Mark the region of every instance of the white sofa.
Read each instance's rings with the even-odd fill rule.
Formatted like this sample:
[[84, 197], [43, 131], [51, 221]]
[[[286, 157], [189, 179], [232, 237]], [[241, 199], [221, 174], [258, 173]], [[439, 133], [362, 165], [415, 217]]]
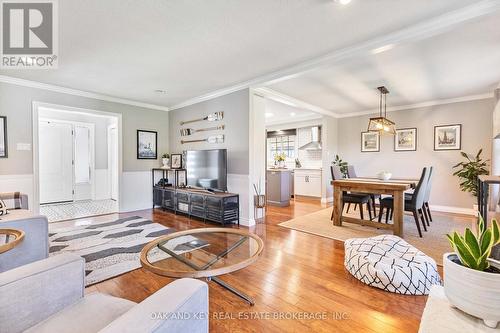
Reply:
[[37, 332], [37, 333], [54, 332], [88, 333], [95, 332], [107, 333], [148, 332], [180, 332], [201, 333], [208, 332], [208, 287], [206, 283], [193, 279], [183, 279], [177, 280], [162, 288], [139, 304], [123, 299], [99, 293], [84, 295], [84, 282], [85, 274], [83, 258], [70, 254], [61, 254], [4, 272], [0, 274], [0, 333]]

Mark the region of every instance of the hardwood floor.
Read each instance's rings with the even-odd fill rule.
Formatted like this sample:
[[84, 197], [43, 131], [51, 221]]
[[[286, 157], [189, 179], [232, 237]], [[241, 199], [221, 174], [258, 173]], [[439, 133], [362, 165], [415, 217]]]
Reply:
[[[249, 230], [258, 234], [265, 242], [265, 249], [260, 259], [252, 265], [242, 270], [220, 277], [225, 281], [240, 289], [255, 299], [256, 305], [252, 307], [215, 283], [209, 283], [210, 311], [210, 332], [414, 332], [418, 331], [419, 323], [426, 300], [426, 296], [409, 296], [397, 295], [366, 286], [351, 276], [343, 267], [344, 251], [342, 242], [316, 236], [281, 227], [276, 224], [325, 208], [317, 201], [300, 200], [285, 208], [268, 207], [266, 219]], [[142, 268], [86, 288], [88, 292], [97, 291], [139, 302], [173, 280], [158, 276]], [[178, 230], [205, 227], [204, 222], [156, 209], [123, 214], [119, 216], [139, 215]], [[256, 318], [264, 315], [266, 319]], [[280, 315], [285, 318], [274, 318]]]

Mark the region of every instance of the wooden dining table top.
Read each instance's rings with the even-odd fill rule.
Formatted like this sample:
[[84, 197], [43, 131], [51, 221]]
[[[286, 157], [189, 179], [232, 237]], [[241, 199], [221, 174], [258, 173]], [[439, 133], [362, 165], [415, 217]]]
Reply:
[[353, 178], [348, 178], [336, 180], [332, 180], [331, 183], [332, 185], [337, 184], [343, 186], [348, 186], [365, 185], [389, 187], [393, 188], [404, 189], [409, 189], [415, 187], [419, 180], [412, 178], [398, 178], [386, 180], [381, 180], [377, 178], [373, 177], [357, 177]]

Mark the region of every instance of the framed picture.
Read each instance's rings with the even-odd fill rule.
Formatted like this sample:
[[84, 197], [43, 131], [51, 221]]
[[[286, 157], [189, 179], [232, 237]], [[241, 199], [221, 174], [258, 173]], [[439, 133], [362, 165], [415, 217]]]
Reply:
[[379, 152], [380, 150], [380, 134], [377, 132], [362, 132], [361, 135], [361, 152]]
[[0, 158], [7, 158], [8, 156], [7, 132], [7, 120], [6, 116], [0, 116]]
[[455, 124], [453, 125], [442, 125], [434, 127], [434, 151], [449, 150], [461, 150], [461, 149], [462, 124]]
[[394, 151], [417, 151], [417, 128], [404, 128], [402, 129], [396, 129], [396, 133], [394, 137]]
[[171, 168], [174, 169], [181, 169], [182, 167], [182, 154], [171, 154], [171, 159], [170, 157], [171, 164]]
[[187, 179], [187, 174], [186, 170], [176, 170], [176, 178], [177, 176], [176, 183], [177, 187], [186, 187]]
[[157, 132], [153, 131], [141, 130], [137, 130], [137, 159], [157, 159]]

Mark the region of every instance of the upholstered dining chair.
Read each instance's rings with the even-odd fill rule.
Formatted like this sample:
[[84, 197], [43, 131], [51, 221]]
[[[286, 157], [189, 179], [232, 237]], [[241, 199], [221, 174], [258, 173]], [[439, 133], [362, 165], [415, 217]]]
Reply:
[[[428, 176], [426, 189], [422, 209], [425, 220], [427, 224], [427, 226], [431, 226], [429, 222], [433, 222], [432, 217], [429, 205], [430, 195], [432, 186], [433, 172], [433, 166], [429, 167], [429, 174]], [[405, 199], [407, 200], [411, 200], [413, 193], [409, 193], [405, 194]]]
[[[371, 207], [372, 205], [373, 211], [373, 216], [376, 217], [377, 217], [376, 206], [376, 199], [380, 199], [381, 195], [379, 194], [370, 194], [370, 195], [372, 202]], [[348, 165], [347, 169], [348, 171], [348, 177], [351, 178], [357, 178], [357, 173], [356, 173], [354, 165]], [[350, 204], [348, 204], [347, 212], [349, 212], [349, 210]]]
[[[351, 204], [359, 205], [360, 218], [364, 220], [363, 204], [367, 204], [368, 211], [370, 220], [372, 220], [371, 201], [370, 194], [358, 193], [349, 193], [344, 191], [343, 194], [342, 212], [346, 203]], [[337, 180], [345, 178], [340, 169], [340, 167], [336, 166], [331, 166], [331, 174], [333, 180]], [[333, 220], [333, 209], [331, 219]]]
[[[422, 233], [420, 225], [420, 218], [425, 231], [427, 231], [423, 210], [424, 200], [429, 176], [430, 168], [423, 168], [421, 176], [413, 194], [410, 199], [405, 195], [404, 210], [407, 211], [412, 212], [414, 217], [418, 232], [420, 237], [422, 237]], [[386, 223], [388, 223], [388, 218], [394, 208], [394, 197], [387, 197], [380, 200], [380, 210], [378, 220], [380, 223], [381, 221], [384, 209], [386, 209]]]

